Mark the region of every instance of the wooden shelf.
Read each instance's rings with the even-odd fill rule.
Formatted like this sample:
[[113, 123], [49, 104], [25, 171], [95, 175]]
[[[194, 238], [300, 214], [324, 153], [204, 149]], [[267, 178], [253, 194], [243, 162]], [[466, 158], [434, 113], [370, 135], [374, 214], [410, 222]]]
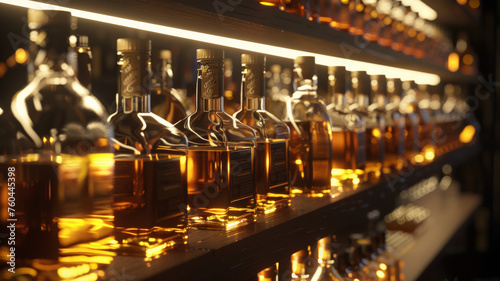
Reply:
[[[277, 261], [287, 259], [294, 252], [316, 242], [319, 238], [333, 234], [347, 234], [360, 230], [360, 226], [366, 225], [366, 214], [377, 208], [383, 215], [394, 209], [394, 203], [400, 191], [408, 188], [421, 180], [433, 175], [446, 163], [457, 167], [479, 152], [479, 145], [474, 145], [461, 148], [438, 159], [429, 165], [410, 168], [405, 176], [386, 177], [377, 184], [365, 184], [355, 190], [336, 198], [325, 197], [321, 198], [294, 197], [290, 208], [271, 214], [258, 216], [256, 223], [232, 231], [212, 231], [190, 230], [188, 244], [183, 248], [173, 250], [158, 258], [148, 262], [138, 257], [123, 256], [115, 257], [109, 267], [115, 272], [124, 270], [129, 275], [141, 280], [216, 280], [245, 280], [254, 276], [259, 271]], [[467, 210], [476, 206], [471, 205], [469, 209], [460, 210], [465, 214], [453, 218], [445, 225], [447, 234], [442, 237], [440, 245], [446, 242], [449, 237], [467, 217]], [[428, 223], [437, 223], [450, 212], [443, 209], [433, 213]], [[406, 273], [411, 276], [416, 275], [428, 264], [427, 260], [417, 267]], [[461, 201], [452, 206], [459, 207]], [[438, 231], [446, 232], [440, 226]], [[434, 252], [428, 251], [434, 256]], [[418, 257], [419, 253], [413, 254]]]
[[209, 1], [197, 0], [193, 1], [131, 0], [122, 1], [118, 0], [101, 1], [97, 0], [76, 0], [64, 2], [63, 6], [78, 9], [105, 14], [193, 31], [271, 45], [344, 58], [425, 72], [439, 75], [443, 81], [474, 83], [474, 77], [448, 71], [444, 66], [437, 66], [433, 62], [415, 58], [379, 45], [373, 42], [367, 42], [346, 32], [342, 32], [321, 24], [309, 21], [296, 15], [287, 13], [276, 8], [263, 6], [252, 0], [234, 1], [235, 5], [231, 6], [229, 2], [222, 1], [227, 9], [215, 10], [215, 4], [221, 1]]
[[434, 192], [415, 203], [428, 209], [432, 212], [430, 216], [418, 230], [409, 246], [400, 256], [405, 265], [403, 272], [405, 276], [405, 280], [417, 280], [421, 273], [426, 269], [445, 247], [452, 238], [466, 223], [481, 203], [480, 196], [472, 194], [464, 194], [453, 196], [445, 196], [444, 198], [440, 192]]

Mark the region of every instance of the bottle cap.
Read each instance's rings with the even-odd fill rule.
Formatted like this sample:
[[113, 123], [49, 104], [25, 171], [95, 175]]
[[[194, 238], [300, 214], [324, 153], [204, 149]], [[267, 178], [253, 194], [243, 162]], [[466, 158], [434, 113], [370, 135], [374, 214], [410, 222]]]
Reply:
[[263, 65], [265, 61], [265, 56], [261, 54], [242, 54], [241, 57], [241, 63], [246, 65], [247, 64], [259, 64]]
[[76, 35], [76, 46], [79, 47], [89, 47], [89, 40], [87, 35]]
[[387, 94], [387, 80], [385, 76], [386, 75], [372, 75], [371, 78], [371, 88], [373, 92], [373, 93], [382, 95], [386, 96]]
[[329, 68], [328, 66], [329, 81], [331, 88], [331, 90], [333, 90], [332, 94], [345, 94], [346, 90], [346, 68], [342, 66], [330, 66]]
[[352, 71], [351, 74], [353, 82], [353, 88], [355, 89], [355, 93], [358, 94], [363, 94], [367, 95], [369, 93], [370, 87], [370, 80], [368, 74], [364, 71]]
[[132, 38], [121, 38], [117, 39], [117, 52], [138, 51], [150, 51], [151, 49], [151, 41], [146, 39]]
[[197, 49], [196, 54], [196, 56], [198, 60], [203, 59], [224, 59], [224, 50], [218, 49]]
[[312, 79], [315, 75], [316, 72], [315, 57], [311, 56], [299, 56], [294, 60], [294, 64], [295, 68], [300, 68], [301, 70], [301, 78], [306, 79]]
[[172, 54], [170, 50], [161, 50], [160, 53], [160, 59], [165, 60], [172, 60]]

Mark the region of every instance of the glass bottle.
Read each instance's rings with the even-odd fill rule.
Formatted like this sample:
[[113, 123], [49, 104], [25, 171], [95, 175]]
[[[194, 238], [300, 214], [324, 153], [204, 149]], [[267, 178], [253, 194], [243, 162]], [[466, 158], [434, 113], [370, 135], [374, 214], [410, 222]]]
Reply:
[[233, 77], [233, 63], [231, 58], [225, 58], [224, 61], [224, 109], [229, 115], [233, 115], [237, 111], [239, 107], [239, 103], [237, 99], [238, 85], [234, 82]]
[[363, 174], [366, 155], [365, 146], [365, 136], [364, 117], [356, 114], [349, 109], [347, 103], [347, 89], [346, 84], [351, 85], [351, 79], [350, 72], [346, 72], [345, 67], [328, 67], [329, 79], [329, 83], [328, 94], [331, 99], [331, 104], [327, 105], [328, 112], [332, 120], [332, 151], [333, 155], [332, 162], [332, 195], [336, 194], [340, 191], [357, 187]]
[[151, 41], [133, 38], [119, 38], [117, 44], [118, 64], [120, 68], [119, 91], [117, 98], [117, 111], [108, 118], [108, 122], [113, 126], [115, 133], [113, 140], [115, 151], [114, 204], [115, 227], [118, 231], [116, 235], [123, 251], [139, 252], [149, 255], [152, 250], [184, 243], [187, 223], [181, 207], [186, 204], [187, 190], [186, 162], [187, 144], [186, 137], [169, 123], [150, 111], [151, 70], [150, 65]]
[[74, 67], [76, 71], [76, 76], [80, 83], [90, 91], [92, 90], [92, 84], [91, 67], [92, 57], [91, 48], [89, 45], [89, 41], [88, 36], [84, 35], [75, 35], [70, 37], [70, 45], [73, 37], [75, 41], [76, 41], [74, 45], [74, 49], [76, 53], [76, 67]]
[[284, 9], [286, 12], [298, 15], [307, 19], [309, 19], [310, 15], [310, 0], [284, 0], [284, 5], [285, 9]]
[[258, 276], [258, 281], [276, 281], [277, 279], [277, 268], [275, 263], [274, 265], [263, 270], [259, 272], [258, 271], [257, 278]]
[[391, 11], [393, 3], [397, 0], [378, 0], [376, 5], [376, 9], [379, 17], [380, 27], [378, 42], [381, 46], [385, 46], [387, 47], [391, 46], [392, 42], [392, 30], [393, 20], [391, 16]]
[[351, 13], [350, 18], [350, 22], [349, 33], [356, 36], [361, 36], [364, 34], [365, 30], [365, 5], [363, 0], [352, 0], [354, 1], [350, 1], [349, 5], [350, 5], [349, 9]]
[[50, 259], [58, 259], [59, 249], [79, 243], [97, 240], [110, 235], [113, 229], [112, 216], [113, 168], [114, 162], [110, 139], [113, 135], [111, 127], [107, 124], [105, 107], [75, 78], [75, 72], [68, 60], [68, 44], [67, 39], [70, 34], [71, 13], [61, 11], [28, 10], [28, 20], [38, 36], [33, 41], [37, 42], [39, 50], [35, 60], [38, 62], [33, 80], [13, 97], [11, 107], [12, 113], [19, 126], [17, 130], [27, 138], [18, 141], [21, 153], [15, 158], [18, 163], [16, 178], [19, 195], [25, 205], [25, 209], [16, 209], [16, 215], [25, 221], [25, 225], [17, 234], [17, 248], [16, 257]]
[[419, 133], [419, 125], [418, 106], [416, 100], [416, 95], [415, 90], [411, 88], [411, 81], [403, 81], [403, 96], [400, 103], [400, 112], [404, 115], [406, 128], [405, 131], [405, 157], [408, 162], [412, 164], [423, 161], [418, 155], [420, 154]]
[[317, 77], [315, 73], [315, 57], [298, 57], [295, 59], [294, 80], [294, 85], [295, 91], [287, 104], [287, 114], [285, 121], [290, 129], [289, 159], [290, 175], [290, 181], [292, 188], [292, 193], [302, 193], [321, 196], [326, 193], [330, 193], [331, 172], [332, 168], [332, 137], [331, 133], [332, 123], [323, 99], [317, 95]]
[[309, 274], [307, 274], [306, 268], [306, 264], [308, 257], [308, 251], [304, 250], [301, 250], [291, 255], [291, 272], [292, 270], [291, 279], [293, 281], [307, 281], [309, 278]]
[[385, 76], [381, 75], [375, 75], [370, 78], [368, 75], [363, 75], [358, 77], [360, 80], [360, 84], [366, 84], [367, 82], [361, 80], [369, 79], [371, 85], [367, 90], [369, 91], [368, 98], [368, 106], [366, 109], [366, 153], [365, 180], [371, 182], [378, 182], [381, 174], [384, 156], [384, 139], [383, 137], [385, 133], [385, 110], [386, 96], [384, 96], [384, 90], [386, 82]]
[[405, 42], [404, 33], [405, 29], [405, 25], [403, 23], [404, 18], [406, 13], [406, 9], [399, 0], [394, 0], [392, 8], [390, 13], [390, 17], [392, 18], [391, 30], [392, 38], [391, 49], [398, 51], [403, 51]]
[[398, 258], [396, 254], [388, 250], [386, 242], [385, 230], [385, 226], [383, 222], [382, 222], [377, 225], [377, 235], [371, 238], [372, 240], [372, 244], [376, 246], [376, 252], [374, 260], [379, 263], [379, 267], [385, 272], [386, 277], [388, 277], [388, 280], [392, 280], [399, 281], [404, 279], [402, 271], [404, 265], [403, 261]]
[[257, 210], [261, 212], [268, 213], [290, 205], [290, 187], [288, 177], [288, 143], [290, 136], [289, 129], [286, 124], [278, 119], [272, 114], [265, 110], [265, 93], [264, 88], [265, 56], [256, 54], [242, 54], [241, 58], [242, 64], [241, 109], [233, 116], [256, 131], [257, 141], [255, 160]]
[[405, 165], [404, 154], [405, 156], [405, 128], [406, 126], [404, 116], [402, 116], [399, 110], [402, 93], [402, 83], [400, 79], [395, 78], [387, 79], [387, 88], [380, 91], [387, 91], [388, 103], [386, 106], [386, 131], [384, 135], [385, 148], [384, 165], [383, 169], [385, 173], [398, 173]]
[[286, 116], [286, 100], [290, 97], [291, 81], [291, 71], [288, 67], [282, 70], [280, 65], [275, 64], [270, 66], [270, 71], [266, 72], [267, 83], [266, 96], [266, 104], [268, 108], [268, 111], [281, 120]]
[[315, 272], [311, 277], [311, 281], [343, 281], [343, 279], [337, 271], [334, 266], [335, 261], [332, 259], [331, 244], [332, 242], [330, 237], [326, 237], [321, 239], [317, 242], [318, 258], [318, 267]]
[[219, 229], [228, 229], [238, 227], [254, 221], [255, 216], [254, 150], [256, 143], [256, 135], [254, 130], [224, 112], [223, 91], [224, 51], [216, 49], [197, 49], [198, 68], [197, 81], [197, 106], [195, 112], [177, 123], [175, 127], [182, 131], [187, 137], [189, 142], [188, 157], [188, 192], [189, 226], [196, 228]]
[[420, 154], [423, 158], [423, 163], [428, 163], [433, 161], [435, 157], [435, 140], [433, 132], [434, 132], [435, 120], [430, 107], [430, 97], [429, 93], [427, 89], [428, 85], [421, 84], [417, 85], [413, 84], [416, 90], [416, 101], [418, 106], [419, 126], [419, 144]]
[[377, 0], [362, 0], [365, 4], [364, 14], [364, 18], [365, 26], [363, 35], [366, 40], [374, 42], [378, 41], [380, 30], [379, 14], [376, 8]]
[[353, 280], [366, 281], [374, 281], [370, 275], [363, 271], [363, 265], [361, 261], [361, 252], [359, 247], [349, 246], [345, 251], [346, 259], [348, 262], [346, 269], [347, 276]]
[[163, 50], [160, 52], [161, 66], [161, 78], [160, 87], [152, 97], [152, 112], [172, 124], [173, 124], [181, 120], [187, 116], [185, 107], [182, 102], [183, 99], [177, 91], [173, 87], [172, 55], [170, 50]]
[[332, 12], [332, 21], [329, 25], [337, 30], [339, 30], [348, 31], [351, 25], [350, 14], [351, 16], [350, 10], [350, 6], [353, 5], [349, 3], [353, 1], [354, 0], [333, 0], [332, 7], [333, 11]]

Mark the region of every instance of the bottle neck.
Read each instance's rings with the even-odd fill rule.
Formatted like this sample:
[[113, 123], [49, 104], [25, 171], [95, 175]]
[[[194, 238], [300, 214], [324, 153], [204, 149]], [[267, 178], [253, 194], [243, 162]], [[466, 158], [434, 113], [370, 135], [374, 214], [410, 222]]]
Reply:
[[264, 66], [261, 64], [247, 64], [243, 66], [242, 75], [242, 83], [241, 90], [242, 94], [241, 98], [242, 104], [241, 102], [242, 109], [251, 110], [265, 110], [265, 100], [264, 77]]
[[67, 37], [68, 37], [69, 33], [66, 27], [60, 26], [48, 26], [38, 30], [32, 30], [30, 33], [30, 37], [36, 45], [37, 53], [34, 62], [34, 68], [35, 72], [41, 68], [43, 70], [51, 70], [58, 71], [67, 70], [70, 65], [68, 56], [69, 54], [69, 45]]
[[91, 52], [89, 47], [76, 47], [77, 64], [76, 69], [77, 78], [82, 85], [88, 89], [91, 90], [91, 63], [92, 57]]
[[223, 86], [223, 61], [218, 59], [213, 59], [209, 60], [199, 60], [198, 65], [197, 94], [197, 111], [224, 111], [223, 91], [224, 93]]
[[172, 65], [170, 61], [170, 60], [163, 59], [162, 61], [161, 80], [161, 89], [164, 91], [170, 91], [173, 87], [173, 74]]
[[122, 102], [122, 108], [125, 113], [135, 112], [146, 113], [150, 112], [150, 89], [151, 85], [150, 70], [150, 54], [146, 51], [142, 52], [134, 51], [122, 52], [118, 63], [120, 66], [120, 76], [119, 91]]

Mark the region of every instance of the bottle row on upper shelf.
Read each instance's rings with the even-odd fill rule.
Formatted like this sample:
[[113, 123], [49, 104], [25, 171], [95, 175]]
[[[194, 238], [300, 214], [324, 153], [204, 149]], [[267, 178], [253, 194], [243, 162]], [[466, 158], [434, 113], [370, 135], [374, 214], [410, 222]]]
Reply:
[[[117, 39], [119, 74], [116, 112], [108, 116], [103, 106], [90, 92], [90, 85], [83, 85], [89, 57], [71, 63], [68, 42], [71, 15], [67, 12], [30, 10], [28, 14], [32, 38], [38, 49], [29, 84], [14, 95], [10, 108], [0, 112], [2, 127], [0, 142], [1, 221], [4, 226], [15, 217], [16, 257], [31, 259], [57, 259], [61, 255], [88, 254], [106, 251], [153, 257], [176, 245], [186, 243], [188, 226], [192, 228], [226, 230], [254, 222], [256, 212], [269, 213], [289, 206], [291, 195], [332, 196], [354, 189], [363, 181], [378, 182], [383, 173], [398, 173], [408, 165], [424, 164], [433, 161], [434, 157], [474, 140], [478, 128], [465, 117], [467, 109], [452, 90], [441, 105], [441, 92], [411, 83], [378, 75], [368, 76], [365, 71], [349, 72], [342, 67], [329, 67], [329, 102], [318, 96], [314, 57], [297, 57], [293, 74], [294, 94], [286, 100], [286, 114], [282, 120], [265, 110], [265, 56], [256, 54], [242, 54], [241, 109], [232, 116], [224, 112], [224, 51], [215, 49], [197, 49], [197, 65], [196, 111], [188, 115], [169, 83], [169, 52], [163, 52], [164, 70], [160, 89], [164, 105], [161, 116], [151, 112], [151, 43], [148, 39]], [[85, 58], [84, 45], [76, 49]]]
[[426, 60], [439, 66], [443, 66], [454, 72], [459, 70], [466, 75], [474, 75], [477, 71], [477, 57], [469, 42], [467, 34], [461, 32], [457, 39], [453, 40], [451, 31], [432, 22], [436, 18], [429, 14], [429, 9], [414, 9], [412, 1], [394, 0], [255, 0], [263, 5], [275, 7], [292, 14], [296, 14], [311, 21], [331, 26], [335, 29], [347, 32], [354, 36], [360, 36], [368, 42], [376, 42], [380, 45], [417, 58]]

